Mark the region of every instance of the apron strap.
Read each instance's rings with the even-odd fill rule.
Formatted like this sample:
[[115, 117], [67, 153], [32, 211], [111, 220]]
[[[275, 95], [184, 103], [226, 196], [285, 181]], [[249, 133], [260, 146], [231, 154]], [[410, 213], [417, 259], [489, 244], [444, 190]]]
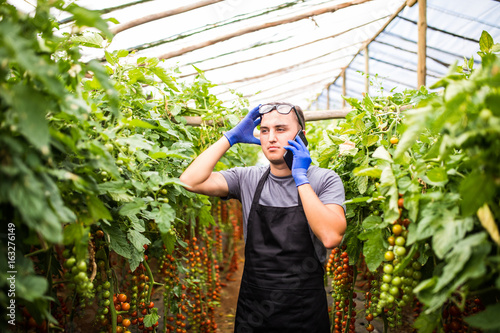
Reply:
[[262, 190], [265, 182], [266, 181], [268, 176], [270, 173], [270, 166], [264, 173], [259, 182], [255, 192], [254, 195], [252, 203], [252, 210], [258, 205], [261, 195]]
[[[254, 195], [252, 202], [252, 209], [258, 205], [261, 195], [262, 190], [265, 182], [270, 173], [270, 166], [264, 173], [259, 182], [255, 192]], [[302, 204], [300, 196], [297, 189], [297, 198], [298, 206], [302, 208]]]

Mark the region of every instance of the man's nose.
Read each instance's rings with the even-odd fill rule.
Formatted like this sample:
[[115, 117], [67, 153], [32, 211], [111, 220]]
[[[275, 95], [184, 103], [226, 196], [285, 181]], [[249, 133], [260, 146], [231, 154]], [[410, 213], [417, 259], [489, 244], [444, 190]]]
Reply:
[[275, 132], [274, 130], [270, 130], [269, 135], [269, 140], [270, 142], [274, 142], [276, 141], [276, 137]]

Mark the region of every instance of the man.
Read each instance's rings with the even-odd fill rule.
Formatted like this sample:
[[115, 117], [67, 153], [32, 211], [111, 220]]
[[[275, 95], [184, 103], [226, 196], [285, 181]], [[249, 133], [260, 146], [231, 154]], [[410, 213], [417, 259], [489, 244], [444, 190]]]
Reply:
[[[300, 138], [293, 141], [299, 131], [304, 131], [304, 117], [301, 108], [287, 103], [270, 103], [260, 105], [249, 112], [241, 122], [196, 158], [180, 177], [181, 181], [185, 183], [190, 191], [207, 195], [238, 199], [242, 202], [244, 219], [245, 253], [245, 263], [235, 319], [235, 333], [246, 332], [308, 332], [329, 333], [329, 321], [323, 275], [323, 263], [326, 257], [326, 249], [335, 247], [340, 243], [346, 228], [345, 212], [342, 205], [345, 197], [342, 182], [335, 172], [310, 165], [310, 153]], [[238, 168], [213, 173], [216, 163], [231, 146], [238, 143], [260, 144], [265, 157], [269, 160], [271, 166]], [[286, 150], [293, 152], [293, 163], [290, 171], [283, 157]], [[260, 140], [253, 136], [254, 129], [260, 122]]]

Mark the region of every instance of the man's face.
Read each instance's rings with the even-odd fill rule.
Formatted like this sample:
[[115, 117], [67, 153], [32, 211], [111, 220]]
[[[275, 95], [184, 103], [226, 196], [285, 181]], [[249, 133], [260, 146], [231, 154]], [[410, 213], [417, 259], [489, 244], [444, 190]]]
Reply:
[[288, 114], [281, 114], [274, 110], [263, 115], [262, 118], [260, 130], [260, 138], [262, 150], [267, 159], [273, 164], [283, 164], [284, 162], [283, 156], [286, 151], [283, 147], [289, 145], [287, 140], [293, 140], [300, 128], [300, 126], [294, 113], [292, 111]]

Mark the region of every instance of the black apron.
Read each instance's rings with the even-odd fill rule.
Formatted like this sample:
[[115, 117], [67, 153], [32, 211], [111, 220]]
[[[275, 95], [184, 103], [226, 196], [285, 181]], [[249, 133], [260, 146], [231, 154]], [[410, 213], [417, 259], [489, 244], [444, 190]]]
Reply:
[[326, 294], [324, 286], [324, 271], [322, 263], [318, 260], [311, 237], [307, 220], [299, 196], [298, 206], [288, 207], [276, 207], [259, 205], [262, 190], [270, 172], [269, 168], [260, 180], [255, 192], [248, 219], [245, 249], [245, 262], [237, 306], [234, 333], [271, 333], [286, 332], [329, 333], [329, 323]]

